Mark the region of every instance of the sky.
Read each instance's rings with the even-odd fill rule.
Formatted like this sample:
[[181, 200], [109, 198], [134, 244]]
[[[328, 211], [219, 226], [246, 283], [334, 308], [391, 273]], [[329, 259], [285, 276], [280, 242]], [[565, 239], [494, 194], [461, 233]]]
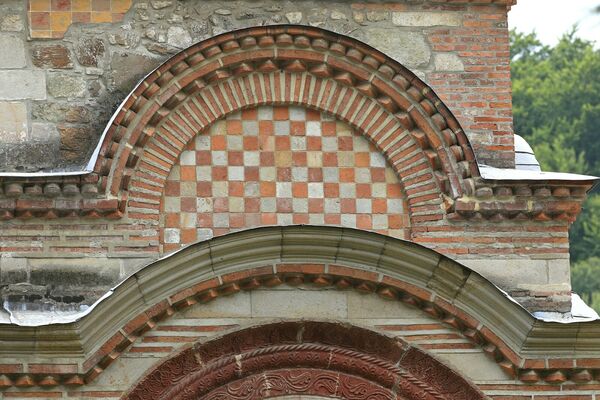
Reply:
[[594, 8], [600, 5], [600, 0], [518, 0], [517, 5], [512, 7], [508, 15], [510, 27], [522, 32], [528, 33], [535, 30], [540, 40], [545, 44], [554, 45], [562, 34], [567, 31], [576, 23], [579, 27], [578, 32], [580, 37], [590, 40], [596, 41], [596, 47], [600, 47], [600, 14], [591, 12]]

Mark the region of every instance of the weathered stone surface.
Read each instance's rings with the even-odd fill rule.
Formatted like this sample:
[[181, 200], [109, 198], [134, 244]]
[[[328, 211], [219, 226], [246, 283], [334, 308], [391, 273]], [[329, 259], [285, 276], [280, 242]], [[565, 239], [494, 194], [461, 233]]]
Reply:
[[439, 12], [394, 12], [392, 15], [392, 20], [393, 24], [401, 26], [421, 27], [424, 26], [460, 26], [462, 23], [462, 17], [459, 13]]
[[0, 58], [0, 68], [21, 68], [26, 66], [24, 42], [21, 38], [13, 34], [0, 34], [0, 54], [2, 55]]
[[63, 45], [56, 44], [58, 45], [41, 46], [37, 46], [32, 49], [32, 62], [36, 67], [45, 68], [68, 69], [73, 68], [73, 65], [69, 49]]
[[188, 31], [180, 27], [172, 27], [174, 26], [168, 28], [167, 35], [167, 43], [171, 46], [181, 49], [187, 48], [192, 44], [192, 40], [191, 36]]
[[309, 295], [306, 291], [294, 290], [268, 291], [258, 290], [251, 292], [252, 312], [252, 317], [278, 317], [284, 315], [288, 318], [300, 318], [304, 317], [323, 318], [347, 318], [347, 308], [346, 293], [338, 291], [312, 291]]
[[23, 30], [24, 28], [23, 20], [21, 16], [17, 14], [8, 14], [0, 16], [0, 31], [6, 31], [19, 32]]
[[288, 12], [290, 13], [286, 13], [285, 15], [289, 23], [296, 24], [300, 23], [302, 20], [302, 12]]
[[97, 67], [100, 61], [104, 55], [106, 50], [104, 43], [101, 39], [88, 37], [84, 37], [80, 39], [76, 48], [76, 56], [78, 61], [82, 66], [93, 67]]
[[43, 71], [19, 70], [10, 70], [8, 71], [0, 71], [0, 100], [22, 100], [26, 99], [39, 100], [46, 100], [46, 76]]
[[140, 79], [159, 65], [161, 61], [144, 55], [128, 53], [113, 53], [111, 61], [111, 66], [110, 83], [109, 87], [126, 92], [129, 92]]
[[464, 71], [464, 65], [460, 57], [455, 54], [451, 53], [440, 53], [435, 55], [434, 60], [434, 66], [437, 71]]
[[395, 59], [407, 67], [412, 68], [424, 67], [429, 63], [431, 56], [431, 52], [427, 44], [423, 34], [416, 32], [401, 32], [393, 29], [379, 28], [369, 28], [366, 33], [366, 38], [367, 42], [379, 50]]
[[55, 125], [47, 123], [33, 122], [31, 125], [31, 129], [30, 134], [31, 140], [41, 142], [56, 141], [59, 137], [58, 132]]
[[386, 20], [389, 16], [389, 12], [383, 11], [368, 11], [366, 14], [366, 19], [371, 22], [378, 22]]
[[157, 10], [169, 7], [170, 6], [174, 3], [173, 2], [172, 0], [154, 0], [156, 1], [151, 1], [151, 6], [156, 10]]
[[85, 80], [83, 77], [63, 74], [50, 74], [48, 78], [48, 93], [55, 98], [69, 98], [84, 97], [87, 92], [87, 86]]
[[67, 103], [57, 103], [37, 102], [32, 104], [32, 118], [52, 122], [86, 123], [91, 122], [93, 118], [93, 114], [90, 109], [82, 106], [74, 105]]
[[59, 125], [58, 130], [60, 134], [60, 150], [61, 156], [64, 160], [73, 162], [86, 160], [87, 156], [92, 144], [96, 141], [97, 137], [89, 126], [77, 126]]
[[30, 172], [42, 169], [48, 169], [53, 168], [58, 164], [60, 156], [58, 149], [58, 142], [27, 142], [25, 143], [20, 143], [4, 145], [0, 146], [0, 164], [5, 170], [24, 171]]
[[25, 103], [21, 102], [0, 102], [0, 143], [13, 143], [22, 142], [27, 139], [28, 125], [27, 107]]

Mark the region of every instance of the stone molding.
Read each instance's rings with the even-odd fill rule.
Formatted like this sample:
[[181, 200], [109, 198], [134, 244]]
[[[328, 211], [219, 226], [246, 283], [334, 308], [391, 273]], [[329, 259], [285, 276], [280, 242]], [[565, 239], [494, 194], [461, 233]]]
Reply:
[[[540, 381], [560, 383], [570, 380], [586, 382], [600, 378], [599, 322], [565, 324], [549, 323], [537, 320], [487, 280], [465, 267], [431, 250], [415, 244], [377, 234], [345, 228], [301, 226], [259, 228], [230, 234], [196, 244], [147, 266], [116, 287], [112, 295], [97, 304], [90, 313], [76, 322], [36, 327], [5, 325], [0, 330], [0, 353], [5, 358], [18, 357], [23, 363], [0, 367], [0, 387], [82, 385], [92, 380], [112, 363], [143, 333], [154, 328], [156, 322], [199, 302], [208, 302], [220, 296], [257, 288], [307, 283], [322, 287], [332, 286], [342, 290], [351, 288], [415, 306], [456, 329], [483, 349], [509, 374], [527, 382]], [[49, 364], [42, 367], [26, 359], [49, 355], [72, 360], [72, 364]], [[573, 348], [584, 350], [585, 358], [573, 358]]]
[[197, 343], [156, 366], [124, 396], [123, 400], [204, 398], [217, 399], [260, 399], [295, 394], [309, 394], [353, 400], [374, 398], [390, 400], [400, 398], [412, 399], [421, 398], [434, 399], [473, 400], [486, 398], [475, 386], [430, 355], [402, 341], [353, 326], [324, 322], [303, 321], [274, 323], [237, 331], [206, 343]]

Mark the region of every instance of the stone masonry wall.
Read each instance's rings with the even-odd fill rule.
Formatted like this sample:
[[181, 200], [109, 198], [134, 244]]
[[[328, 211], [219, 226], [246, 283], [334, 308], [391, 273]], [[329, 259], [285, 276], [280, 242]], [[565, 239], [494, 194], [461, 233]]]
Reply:
[[185, 1], [163, 0], [144, 1], [106, 0], [98, 1], [38, 0], [7, 0], [0, 4], [0, 48], [4, 56], [0, 62], [0, 163], [2, 171], [35, 171], [41, 169], [80, 169], [85, 165], [112, 112], [137, 81], [170, 56], [193, 43], [220, 33], [244, 27], [287, 23], [313, 25], [351, 36], [364, 41], [399, 61], [431, 85], [457, 116], [474, 145], [479, 161], [499, 166], [512, 166], [512, 127], [506, 5], [425, 4], [401, 1], [390, 3], [293, 1]]

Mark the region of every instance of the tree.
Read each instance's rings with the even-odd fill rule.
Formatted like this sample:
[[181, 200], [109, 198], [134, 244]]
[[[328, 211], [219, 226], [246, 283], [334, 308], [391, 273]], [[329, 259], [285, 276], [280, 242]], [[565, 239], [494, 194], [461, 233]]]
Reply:
[[[577, 38], [575, 27], [562, 37], [555, 47], [543, 45], [534, 33], [526, 34], [511, 31], [511, 65], [513, 84], [513, 105], [515, 132], [525, 137], [534, 150], [543, 170], [600, 175], [600, 50], [595, 50], [592, 42]], [[570, 230], [571, 255], [574, 290], [583, 295], [583, 299], [600, 311], [600, 194], [592, 193], [584, 205], [584, 210]]]

